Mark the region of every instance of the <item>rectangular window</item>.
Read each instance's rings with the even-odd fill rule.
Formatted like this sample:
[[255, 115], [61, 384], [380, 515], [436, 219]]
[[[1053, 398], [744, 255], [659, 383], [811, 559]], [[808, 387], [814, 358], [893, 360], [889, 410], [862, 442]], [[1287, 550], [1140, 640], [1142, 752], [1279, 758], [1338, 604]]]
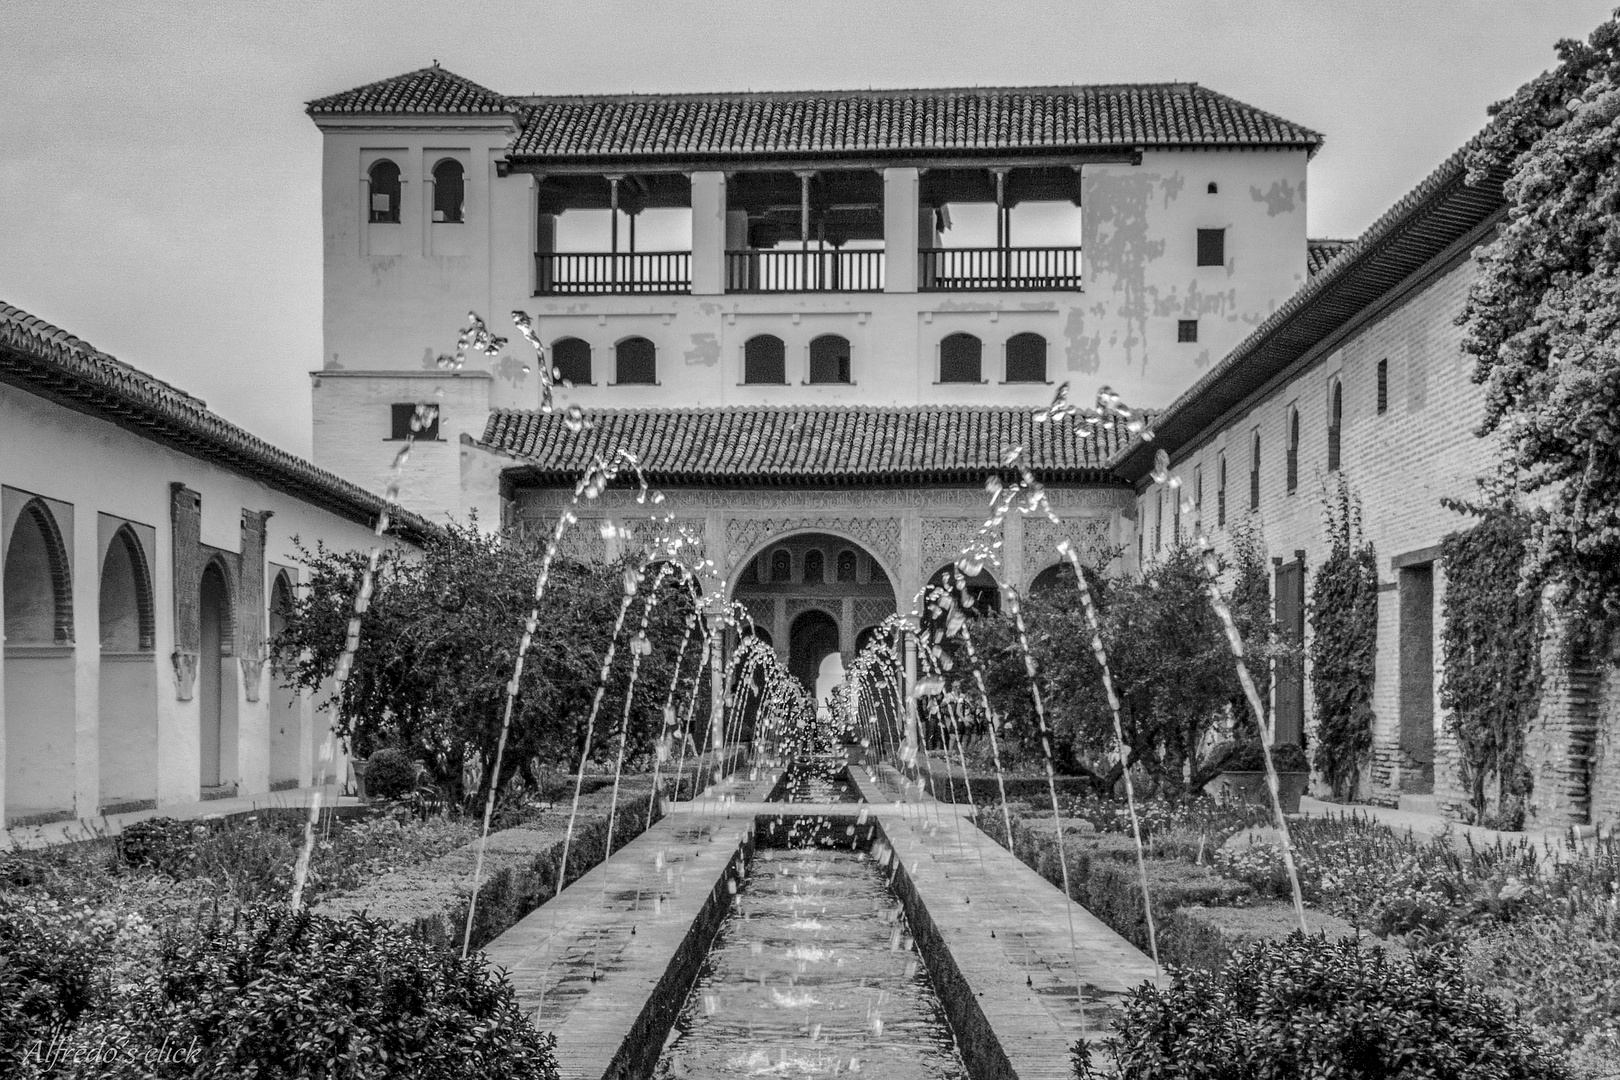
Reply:
[[1172, 544], [1179, 544], [1181, 540], [1181, 500], [1176, 491], [1172, 489], [1171, 496], [1173, 508], [1172, 523]]
[[1381, 415], [1387, 412], [1388, 404], [1388, 358], [1379, 361], [1376, 370], [1377, 394], [1377, 413]]
[[1209, 266], [1213, 267], [1224, 266], [1224, 229], [1197, 229], [1197, 266], [1202, 267]]
[[401, 441], [413, 436], [418, 441], [431, 441], [439, 439], [439, 415], [437, 406], [427, 406], [428, 416], [417, 424], [419, 429], [412, 433], [412, 424], [416, 419], [418, 407], [417, 403], [396, 403], [391, 406], [391, 439]]
[[1178, 343], [1196, 343], [1198, 339], [1198, 319], [1183, 319], [1178, 321]]
[[1156, 503], [1154, 533], [1155, 540], [1154, 547], [1155, 551], [1161, 550], [1162, 544], [1163, 496], [1161, 492], [1156, 495]]
[[1260, 440], [1257, 432], [1253, 437], [1251, 462], [1249, 501], [1249, 510], [1253, 512], [1259, 510], [1260, 498]]
[[1219, 458], [1217, 468], [1217, 527], [1224, 527], [1226, 519], [1227, 477], [1226, 461], [1224, 455]]

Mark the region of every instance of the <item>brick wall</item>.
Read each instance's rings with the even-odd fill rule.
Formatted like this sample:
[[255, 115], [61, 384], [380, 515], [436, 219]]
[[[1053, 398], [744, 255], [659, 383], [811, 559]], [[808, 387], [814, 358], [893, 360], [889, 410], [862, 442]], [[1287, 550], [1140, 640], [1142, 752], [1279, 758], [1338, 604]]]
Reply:
[[[1499, 455], [1494, 445], [1472, 434], [1483, 414], [1483, 390], [1471, 381], [1472, 363], [1460, 352], [1461, 328], [1455, 324], [1476, 271], [1470, 258], [1453, 266], [1430, 268], [1431, 277], [1307, 367], [1274, 384], [1264, 396], [1184, 448], [1173, 466], [1190, 487], [1195, 468], [1203, 471], [1204, 503], [1188, 518], [1199, 518], [1218, 548], [1228, 547], [1235, 527], [1253, 526], [1269, 558], [1305, 551], [1307, 597], [1326, 552], [1323, 494], [1336, 479], [1327, 469], [1329, 408], [1335, 382], [1343, 384], [1342, 472], [1361, 505], [1363, 535], [1375, 546], [1380, 586], [1378, 650], [1373, 694], [1375, 750], [1361, 794], [1376, 801], [1394, 802], [1414, 764], [1400, 747], [1401, 662], [1398, 576], [1391, 559], [1425, 562], [1447, 534], [1468, 526], [1468, 520], [1440, 505], [1441, 497], [1476, 498], [1476, 479], [1490, 474]], [[1456, 747], [1446, 732], [1439, 700], [1444, 574], [1434, 567], [1434, 792], [1441, 804], [1456, 804], [1461, 794], [1455, 775]], [[1261, 438], [1260, 507], [1248, 512], [1249, 454], [1254, 432]], [[1293, 411], [1299, 416], [1298, 486], [1287, 490], [1287, 442]], [[1216, 487], [1221, 454], [1227, 463], [1226, 526], [1216, 526]], [[1379, 361], [1387, 361], [1387, 410], [1377, 412]], [[1150, 520], [1159, 485], [1149, 485], [1139, 493], [1139, 507]], [[1315, 718], [1307, 674], [1307, 740], [1314, 738]]]

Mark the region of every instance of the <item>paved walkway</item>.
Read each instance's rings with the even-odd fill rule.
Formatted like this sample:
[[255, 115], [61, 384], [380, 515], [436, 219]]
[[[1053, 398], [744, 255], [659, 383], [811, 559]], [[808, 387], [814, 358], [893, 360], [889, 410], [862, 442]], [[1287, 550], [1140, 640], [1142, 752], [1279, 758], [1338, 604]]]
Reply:
[[762, 802], [776, 785], [781, 773], [729, 777], [672, 813], [512, 927], [483, 950], [488, 961], [506, 971], [521, 1005], [538, 1028], [555, 1032], [561, 1075], [568, 1080], [599, 1080], [627, 1067], [626, 1075], [648, 1075], [730, 902], [728, 890], [742, 874], [743, 847], [753, 827], [753, 814], [726, 814], [727, 807]]
[[34, 850], [63, 844], [116, 836], [129, 824], [158, 817], [168, 817], [185, 820], [242, 815], [269, 809], [307, 809], [316, 791], [323, 792], [323, 806], [329, 806], [335, 796], [340, 806], [359, 805], [359, 799], [342, 795], [339, 785], [331, 784], [320, 787], [307, 787], [253, 795], [202, 801], [163, 804], [152, 809], [69, 820], [0, 830], [0, 851], [15, 849]]
[[1591, 836], [1571, 842], [1571, 831], [1568, 826], [1531, 829], [1521, 832], [1500, 831], [1466, 824], [1438, 813], [1354, 803], [1346, 804], [1328, 802], [1304, 795], [1300, 804], [1301, 816], [1325, 817], [1354, 815], [1370, 819], [1398, 831], [1407, 832], [1418, 838], [1448, 837], [1461, 851], [1470, 843], [1477, 848], [1491, 848], [1499, 843], [1510, 846], [1528, 843], [1553, 862], [1560, 861], [1594, 842]]
[[[1152, 960], [970, 823], [951, 813], [950, 805], [902, 788], [891, 769], [880, 784], [858, 765], [849, 767], [852, 779], [879, 819], [925, 918], [907, 911], [914, 931], [925, 934], [928, 923], [950, 961], [933, 960], [930, 972], [945, 1004], [965, 1057], [988, 1054], [992, 1060], [968, 1061], [974, 1075], [1013, 1075], [1022, 1080], [1067, 1080], [1072, 1077], [1071, 1048], [1080, 1037], [1104, 1037], [1124, 995], [1141, 983], [1158, 979]], [[971, 1007], [962, 1009], [964, 993]], [[989, 1048], [999, 1045], [999, 1059]]]

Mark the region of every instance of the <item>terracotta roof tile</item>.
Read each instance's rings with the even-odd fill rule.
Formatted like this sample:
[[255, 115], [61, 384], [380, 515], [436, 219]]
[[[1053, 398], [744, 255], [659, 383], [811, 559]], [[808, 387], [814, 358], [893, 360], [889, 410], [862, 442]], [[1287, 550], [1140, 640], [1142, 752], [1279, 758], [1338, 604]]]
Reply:
[[1322, 135], [1193, 83], [1050, 87], [597, 96], [541, 96], [522, 98], [533, 110], [512, 149], [513, 157], [652, 156], [877, 152], [984, 151], [1107, 146], [1291, 146], [1313, 150], [1322, 143]]
[[1345, 239], [1309, 239], [1307, 245], [1308, 275], [1313, 277], [1327, 267], [1338, 254], [1353, 244], [1355, 240]]
[[494, 92], [436, 65], [376, 82], [305, 103], [308, 115], [381, 114], [503, 114], [521, 112], [523, 103]]
[[637, 457], [651, 481], [669, 484], [848, 484], [977, 481], [1002, 471], [1000, 457], [1011, 446], [1027, 447], [1038, 475], [1047, 480], [1109, 482], [1104, 461], [1127, 442], [1124, 430], [1108, 427], [1086, 438], [1076, 424], [1036, 424], [1035, 409], [940, 406], [897, 408], [841, 407], [742, 407], [697, 409], [620, 409], [589, 412], [593, 427], [571, 432], [562, 415], [520, 410], [495, 410], [487, 423], [482, 444], [528, 460], [532, 477], [542, 482], [574, 482], [592, 461], [624, 449]]
[[[77, 337], [14, 306], [0, 300], [0, 381], [18, 386], [86, 414], [99, 417], [212, 464], [241, 473], [308, 502], [369, 526], [384, 506], [383, 499], [270, 444], [208, 410], [204, 402], [97, 349]], [[437, 528], [412, 513], [394, 511], [395, 530], [416, 540]]]

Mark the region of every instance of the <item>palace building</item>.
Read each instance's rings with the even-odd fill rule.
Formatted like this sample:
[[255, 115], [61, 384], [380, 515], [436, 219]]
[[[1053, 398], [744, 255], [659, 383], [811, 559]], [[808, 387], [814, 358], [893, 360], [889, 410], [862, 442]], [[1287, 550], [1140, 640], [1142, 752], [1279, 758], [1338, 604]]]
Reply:
[[[1324, 556], [1323, 491], [1343, 479], [1359, 502], [1381, 566], [1373, 755], [1361, 797], [1453, 808], [1462, 795], [1441, 697], [1442, 538], [1469, 524], [1439, 500], [1472, 497], [1500, 450], [1472, 434], [1483, 396], [1457, 343], [1474, 257], [1505, 214], [1500, 175], [1469, 184], [1461, 151], [1353, 241], [1306, 239], [1307, 169], [1322, 135], [1196, 84], [555, 97], [498, 94], [435, 66], [309, 102], [307, 112], [323, 136], [325, 348], [314, 382], [316, 462], [375, 490], [416, 402], [440, 404], [439, 426], [414, 459], [405, 501], [426, 517], [550, 523], [596, 454], [635, 453], [676, 519], [702, 536], [735, 599], [807, 683], [836, 669], [887, 614], [914, 611], [922, 587], [952, 561], [986, 516], [984, 484], [1009, 446], [1025, 447], [1065, 526], [1013, 517], [978, 589], [993, 604], [998, 586], [1040, 587], [1056, 573], [1061, 532], [1114, 572], [1133, 571], [1200, 527], [1220, 546], [1250, 529], [1272, 560], [1274, 609], [1286, 635], [1307, 644], [1311, 575]], [[1612, 665], [1550, 645], [1541, 717], [1530, 737], [1536, 822], [1610, 821], [1620, 810], [1620, 755], [1607, 716], [1620, 696]], [[520, 343], [493, 365], [440, 366], [470, 309], [499, 329], [509, 311], [524, 310], [590, 428], [538, 410], [541, 390]], [[1152, 417], [1153, 440], [1033, 421], [1062, 382], [1084, 403], [1106, 384]], [[1281, 737], [1310, 744], [1314, 727], [1309, 668], [1272, 673], [1272, 703]], [[586, 513], [629, 521], [649, 511], [613, 489]], [[1154, 451], [1165, 449], [1193, 509], [1152, 477]], [[588, 522], [572, 534], [580, 555], [614, 551]]]

